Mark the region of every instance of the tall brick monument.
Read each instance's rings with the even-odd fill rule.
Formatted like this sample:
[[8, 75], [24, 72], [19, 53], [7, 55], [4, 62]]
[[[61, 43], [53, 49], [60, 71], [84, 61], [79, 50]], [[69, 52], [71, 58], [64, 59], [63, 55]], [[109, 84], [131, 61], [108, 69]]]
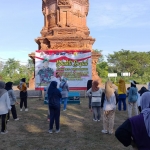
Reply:
[[[41, 31], [41, 37], [36, 38], [35, 41], [38, 45], [38, 49], [43, 51], [48, 50], [61, 50], [59, 51], [68, 50], [86, 50], [90, 50], [92, 51], [92, 47], [93, 43], [94, 45], [95, 39], [90, 36], [90, 32], [88, 27], [87, 26], [86, 21], [89, 9], [89, 0], [42, 0], [42, 10], [44, 17], [44, 25]], [[96, 71], [96, 65], [97, 61], [100, 56], [100, 54], [95, 52], [92, 52], [92, 74], [92, 78], [101, 81]], [[29, 54], [29, 56], [34, 60], [35, 57], [34, 53]]]

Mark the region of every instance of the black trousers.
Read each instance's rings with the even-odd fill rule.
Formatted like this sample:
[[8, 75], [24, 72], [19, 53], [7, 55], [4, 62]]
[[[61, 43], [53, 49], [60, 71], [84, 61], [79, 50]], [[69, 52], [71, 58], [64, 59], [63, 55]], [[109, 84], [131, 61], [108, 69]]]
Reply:
[[52, 130], [53, 128], [54, 122], [55, 120], [56, 130], [59, 130], [60, 118], [60, 106], [56, 107], [49, 106], [51, 107], [49, 107], [50, 111], [50, 124], [49, 129]]
[[[13, 119], [17, 119], [17, 114], [15, 105], [11, 105], [11, 111], [13, 118]], [[7, 118], [9, 121], [10, 117], [10, 112], [8, 112], [8, 116]]]
[[20, 97], [20, 107], [22, 110], [23, 104], [26, 109], [27, 107], [27, 97]]
[[1, 119], [1, 132], [7, 131], [6, 130], [7, 118], [7, 114], [2, 114], [4, 115], [0, 115]]

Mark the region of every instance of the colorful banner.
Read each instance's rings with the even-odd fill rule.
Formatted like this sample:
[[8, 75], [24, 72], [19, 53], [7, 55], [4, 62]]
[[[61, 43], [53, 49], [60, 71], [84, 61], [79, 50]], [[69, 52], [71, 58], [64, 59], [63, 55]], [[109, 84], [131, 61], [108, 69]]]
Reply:
[[35, 84], [36, 90], [40, 90], [47, 86], [53, 76], [56, 76], [56, 72], [58, 72], [61, 77], [63, 77], [67, 78], [70, 90], [85, 90], [87, 85], [87, 81], [91, 79], [92, 78], [92, 74], [91, 55], [91, 51], [79, 51], [75, 50], [67, 51], [55, 51], [51, 50], [47, 51], [42, 51], [38, 50], [35, 54]]

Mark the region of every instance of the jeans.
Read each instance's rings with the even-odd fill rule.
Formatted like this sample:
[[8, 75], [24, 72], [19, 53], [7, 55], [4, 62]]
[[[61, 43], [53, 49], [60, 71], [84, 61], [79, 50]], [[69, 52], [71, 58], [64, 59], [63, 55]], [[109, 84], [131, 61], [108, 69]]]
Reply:
[[64, 102], [64, 110], [66, 110], [67, 106], [67, 104], [68, 98], [66, 97], [61, 99], [61, 104], [63, 100]]
[[100, 110], [100, 106], [92, 106], [93, 115], [93, 119], [98, 120], [100, 120], [100, 115], [101, 117]]
[[122, 109], [122, 102], [123, 104], [123, 110], [126, 111], [126, 95], [124, 94], [119, 94], [119, 95], [118, 99], [119, 97], [118, 105], [118, 110], [121, 111]]
[[49, 107], [50, 113], [50, 119], [49, 130], [52, 130], [53, 128], [54, 122], [55, 120], [56, 130], [59, 130], [60, 118], [60, 106], [55, 107], [51, 106]]

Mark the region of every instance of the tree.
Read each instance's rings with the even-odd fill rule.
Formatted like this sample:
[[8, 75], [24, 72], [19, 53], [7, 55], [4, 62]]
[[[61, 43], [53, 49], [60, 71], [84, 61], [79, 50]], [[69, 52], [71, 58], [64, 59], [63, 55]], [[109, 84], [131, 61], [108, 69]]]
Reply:
[[107, 56], [107, 60], [110, 67], [111, 68], [116, 68], [116, 71], [119, 72], [130, 72], [131, 76], [134, 74], [139, 72], [144, 69], [144, 70], [148, 68], [150, 65], [150, 54], [147, 52], [139, 52], [127, 50], [122, 49], [121, 51], [115, 52], [113, 53], [115, 54], [110, 54]]
[[[99, 76], [105, 78], [108, 76], [108, 65], [106, 61], [104, 60], [104, 56], [102, 55], [101, 56], [98, 61], [96, 67], [96, 71], [97, 71]], [[102, 54], [102, 52], [102, 50], [101, 50], [96, 49], [92, 51], [98, 52]]]

